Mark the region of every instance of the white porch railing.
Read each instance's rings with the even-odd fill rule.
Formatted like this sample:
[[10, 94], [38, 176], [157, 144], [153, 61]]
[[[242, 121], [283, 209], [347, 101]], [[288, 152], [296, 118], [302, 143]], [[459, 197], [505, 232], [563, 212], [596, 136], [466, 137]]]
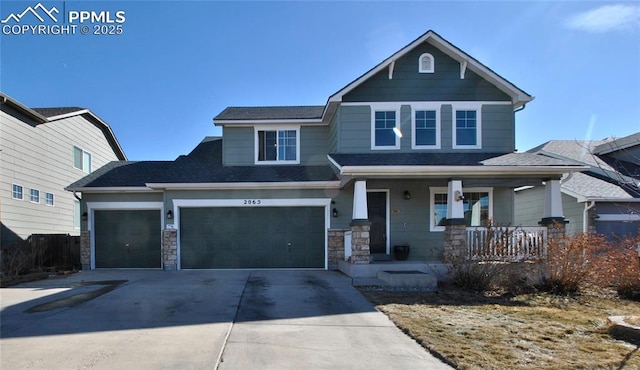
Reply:
[[547, 247], [546, 243], [547, 239], [547, 227], [494, 227], [490, 228], [480, 227], [469, 227], [466, 229], [467, 235], [467, 258], [473, 260], [511, 261], [534, 260], [538, 260], [546, 257]]

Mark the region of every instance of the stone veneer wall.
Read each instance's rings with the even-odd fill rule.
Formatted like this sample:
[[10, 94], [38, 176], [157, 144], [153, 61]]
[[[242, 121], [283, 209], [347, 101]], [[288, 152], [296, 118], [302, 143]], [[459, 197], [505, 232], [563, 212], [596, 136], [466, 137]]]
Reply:
[[351, 227], [352, 234], [351, 247], [352, 250], [349, 262], [355, 264], [370, 264], [370, 224], [353, 224]]
[[91, 270], [91, 260], [90, 237], [90, 231], [81, 231], [80, 240], [80, 259], [82, 270]]
[[451, 263], [457, 261], [465, 260], [467, 256], [467, 242], [466, 225], [446, 225], [444, 233], [444, 262]]
[[162, 247], [163, 269], [166, 270], [177, 270], [177, 230], [166, 229], [162, 233]]
[[328, 232], [328, 268], [332, 270], [337, 270], [338, 268], [339, 261], [343, 261], [345, 256], [344, 249], [344, 238], [345, 230], [339, 229], [329, 229]]

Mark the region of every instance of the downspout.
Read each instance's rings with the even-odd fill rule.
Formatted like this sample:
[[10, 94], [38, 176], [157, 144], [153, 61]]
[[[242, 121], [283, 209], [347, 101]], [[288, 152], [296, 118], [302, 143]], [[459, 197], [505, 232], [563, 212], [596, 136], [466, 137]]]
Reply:
[[586, 233], [589, 231], [589, 227], [588, 223], [589, 217], [588, 219], [589, 210], [590, 210], [596, 205], [595, 201], [586, 201], [585, 204], [585, 208], [583, 212], [583, 232]]
[[81, 202], [82, 200], [83, 199], [78, 196], [76, 191], [74, 189], [73, 194], [73, 196], [79, 201]]

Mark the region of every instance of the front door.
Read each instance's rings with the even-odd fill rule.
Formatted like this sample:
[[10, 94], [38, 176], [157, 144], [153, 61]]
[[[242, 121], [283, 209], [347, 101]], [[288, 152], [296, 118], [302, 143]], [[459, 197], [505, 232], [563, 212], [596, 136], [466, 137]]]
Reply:
[[368, 212], [369, 219], [371, 223], [370, 232], [370, 253], [375, 259], [376, 255], [387, 255], [387, 192], [367, 192]]

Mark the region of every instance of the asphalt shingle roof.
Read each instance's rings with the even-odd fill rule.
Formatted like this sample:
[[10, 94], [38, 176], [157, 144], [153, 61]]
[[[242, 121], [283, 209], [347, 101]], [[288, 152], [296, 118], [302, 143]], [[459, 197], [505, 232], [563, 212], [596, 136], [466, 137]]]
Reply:
[[291, 119], [318, 119], [322, 118], [322, 114], [325, 107], [324, 105], [321, 106], [280, 106], [258, 107], [228, 107], [215, 117], [214, 120], [254, 120]]
[[56, 116], [84, 110], [86, 108], [76, 107], [50, 107], [48, 108], [31, 108], [31, 109], [44, 116], [48, 118]]
[[222, 166], [222, 139], [206, 138], [188, 155], [179, 157], [174, 161], [160, 161], [112, 162], [91, 174], [69, 186], [70, 189], [85, 187], [143, 187], [148, 183], [221, 183], [244, 182], [296, 182], [319, 181], [337, 181], [337, 177], [334, 171], [328, 166], [275, 165], [259, 166]]

